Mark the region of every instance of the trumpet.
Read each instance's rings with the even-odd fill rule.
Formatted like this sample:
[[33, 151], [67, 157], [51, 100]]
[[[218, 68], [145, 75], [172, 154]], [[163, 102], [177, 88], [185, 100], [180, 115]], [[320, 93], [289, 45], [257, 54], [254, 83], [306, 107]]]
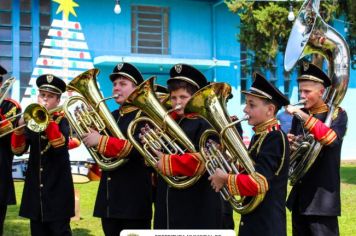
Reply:
[[1, 134], [0, 133], [0, 138], [5, 136], [11, 133], [24, 127], [26, 127], [32, 131], [38, 133], [43, 132], [47, 127], [49, 123], [50, 119], [50, 115], [54, 113], [55, 112], [60, 111], [62, 110], [62, 106], [52, 109], [49, 111], [42, 105], [37, 103], [33, 103], [26, 107], [26, 108], [24, 112], [13, 116], [1, 121], [0, 120], [0, 124], [17, 118], [23, 116], [25, 124], [15, 127]]

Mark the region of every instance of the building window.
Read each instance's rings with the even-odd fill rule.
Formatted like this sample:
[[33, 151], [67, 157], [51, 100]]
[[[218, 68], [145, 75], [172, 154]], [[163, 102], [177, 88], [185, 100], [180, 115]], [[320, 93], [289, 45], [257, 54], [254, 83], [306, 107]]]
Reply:
[[32, 22], [31, 5], [31, 1], [21, 0], [20, 3], [20, 43], [19, 41], [20, 47], [20, 77], [21, 81], [20, 90], [20, 97], [22, 97], [29, 82], [32, 72], [32, 48], [33, 44], [32, 31]]
[[10, 0], [1, 0], [0, 9], [0, 63], [11, 75], [12, 69], [12, 51], [13, 47], [12, 36], [12, 11], [11, 7], [12, 1]]
[[40, 8], [40, 49], [42, 49], [43, 44], [46, 38], [48, 37], [48, 33], [50, 29], [51, 23], [51, 2], [47, 0], [39, 0]]
[[131, 53], [154, 54], [169, 54], [168, 36], [169, 14], [169, 9], [166, 7], [140, 6], [132, 6], [132, 13], [131, 48]]

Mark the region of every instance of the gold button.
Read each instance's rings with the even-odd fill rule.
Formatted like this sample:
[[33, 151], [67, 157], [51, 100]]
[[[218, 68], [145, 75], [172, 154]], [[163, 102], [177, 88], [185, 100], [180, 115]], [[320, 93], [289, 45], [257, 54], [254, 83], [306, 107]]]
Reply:
[[241, 221], [240, 225], [243, 226], [244, 224], [245, 223]]
[[43, 168], [40, 168], [41, 173], [43, 170]]
[[43, 186], [43, 184], [40, 184], [41, 189]]
[[108, 177], [107, 180], [110, 181], [111, 179], [111, 177]]

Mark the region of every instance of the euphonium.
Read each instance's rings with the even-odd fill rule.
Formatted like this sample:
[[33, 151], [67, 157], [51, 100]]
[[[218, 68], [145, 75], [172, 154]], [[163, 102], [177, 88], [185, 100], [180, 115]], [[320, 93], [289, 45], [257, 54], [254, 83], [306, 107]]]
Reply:
[[[128, 102], [142, 110], [148, 117], [141, 117], [134, 120], [129, 125], [127, 133], [129, 140], [151, 166], [160, 174], [161, 174], [156, 165], [158, 158], [149, 150], [154, 149], [162, 149], [164, 153], [173, 154], [177, 154], [187, 152], [196, 152], [195, 148], [193, 144], [180, 127], [170, 116], [169, 113], [162, 105], [155, 95], [153, 86], [155, 77], [152, 77], [142, 83], [132, 92], [127, 100]], [[170, 177], [161, 175], [164, 180], [171, 186], [177, 188], [186, 188], [194, 184], [201, 176], [187, 177]], [[141, 122], [149, 125], [151, 129], [147, 135], [145, 144], [142, 144], [135, 140], [134, 135], [133, 137], [135, 127]], [[185, 147], [185, 151], [179, 146]]]
[[[226, 103], [227, 99], [231, 93], [231, 87], [225, 83], [212, 83], [196, 92], [185, 107], [185, 112], [193, 112], [198, 114], [209, 122], [213, 129], [205, 131], [201, 137], [200, 144], [201, 153], [206, 161], [206, 168], [212, 175], [217, 166], [229, 173], [238, 174], [238, 171], [236, 165], [237, 163], [245, 169], [248, 174], [254, 177], [256, 173], [253, 163], [245, 146], [235, 126], [236, 122], [232, 123], [226, 109]], [[265, 194], [260, 194], [247, 201], [247, 199], [243, 197], [237, 199], [228, 192], [227, 188], [223, 188], [221, 192], [222, 196], [231, 203], [232, 206], [235, 211], [241, 214], [245, 214], [254, 210], [264, 198]], [[215, 135], [219, 136], [221, 147], [206, 153], [206, 148], [208, 137], [211, 135]], [[258, 182], [258, 177], [254, 179]], [[247, 117], [243, 119], [248, 119]]]
[[[350, 57], [347, 44], [343, 37], [334, 29], [325, 23], [318, 12], [319, 8], [320, 0], [308, 0], [303, 5], [293, 26], [288, 42], [285, 54], [284, 66], [286, 71], [290, 71], [293, 68], [297, 61], [307, 55], [314, 54], [321, 54], [328, 62], [328, 75], [332, 79], [330, 88], [328, 89], [324, 98], [329, 108], [329, 111], [324, 123], [329, 127], [332, 121], [332, 117], [335, 111], [343, 99], [347, 90], [349, 79], [349, 71]], [[290, 173], [289, 177], [291, 185], [294, 185], [298, 180], [302, 178], [312, 165], [321, 151], [322, 145], [314, 139], [311, 134], [306, 134], [304, 138], [300, 141], [300, 144], [296, 151], [292, 152], [290, 158]]]
[[[99, 69], [90, 69], [74, 78], [67, 86], [67, 90], [73, 90], [82, 96], [72, 96], [67, 99], [63, 106], [63, 109], [69, 122], [79, 137], [90, 130], [90, 128], [95, 129], [103, 135], [112, 136], [122, 139], [126, 139], [118, 127], [117, 124], [112, 115], [103, 101], [106, 100], [102, 96], [97, 86], [96, 77], [99, 72]], [[98, 153], [96, 149], [92, 147], [87, 149], [94, 159], [103, 170], [112, 170], [122, 165], [127, 160], [123, 159], [113, 158], [108, 158]], [[127, 154], [131, 149], [128, 149], [123, 155]]]

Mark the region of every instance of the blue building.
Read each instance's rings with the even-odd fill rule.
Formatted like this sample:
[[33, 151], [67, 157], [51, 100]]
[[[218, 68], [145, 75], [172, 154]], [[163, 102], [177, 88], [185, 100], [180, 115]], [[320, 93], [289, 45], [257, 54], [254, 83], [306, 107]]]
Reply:
[[[222, 0], [120, 0], [121, 14], [115, 14], [113, 10], [116, 1], [75, 0], [78, 6], [73, 8], [77, 17], [71, 12], [69, 19], [80, 23], [94, 66], [101, 70], [98, 80], [104, 96], [109, 96], [111, 92], [111, 84], [108, 76], [116, 64], [122, 62], [130, 62], [137, 66], [146, 79], [153, 75], [157, 75], [157, 82], [164, 85], [171, 67], [177, 63], [186, 63], [194, 66], [203, 72], [210, 81], [227, 82], [232, 86], [234, 96], [228, 103], [229, 114], [243, 115], [244, 100], [241, 91], [247, 89], [251, 83], [250, 75], [244, 73], [241, 69], [242, 63], [248, 63], [244, 47], [237, 41], [236, 36], [239, 30], [240, 20], [238, 16], [230, 12]], [[2, 0], [0, 6], [0, 61], [18, 81], [12, 92], [13, 97], [18, 100], [24, 95], [32, 73], [45, 41], [53, 19], [61, 19], [61, 14], [57, 14], [58, 3], [45, 0]], [[292, 103], [297, 101], [298, 97], [295, 76], [286, 79], [283, 73], [283, 53], [280, 53], [277, 60], [277, 74], [273, 81], [280, 90], [290, 97]], [[356, 126], [349, 122], [349, 132], [345, 139], [343, 151], [343, 158], [348, 159], [353, 158], [356, 151], [356, 146], [351, 144], [356, 130]], [[350, 122], [356, 116], [356, 112], [352, 107], [352, 96], [355, 92], [356, 83], [350, 79], [350, 86], [342, 105], [348, 112]], [[244, 125], [245, 135], [251, 137], [251, 127]], [[342, 32], [344, 28], [342, 22], [335, 22], [335, 27]], [[355, 77], [355, 70], [352, 70], [350, 78]], [[114, 108], [115, 104], [110, 102], [109, 107]]]

